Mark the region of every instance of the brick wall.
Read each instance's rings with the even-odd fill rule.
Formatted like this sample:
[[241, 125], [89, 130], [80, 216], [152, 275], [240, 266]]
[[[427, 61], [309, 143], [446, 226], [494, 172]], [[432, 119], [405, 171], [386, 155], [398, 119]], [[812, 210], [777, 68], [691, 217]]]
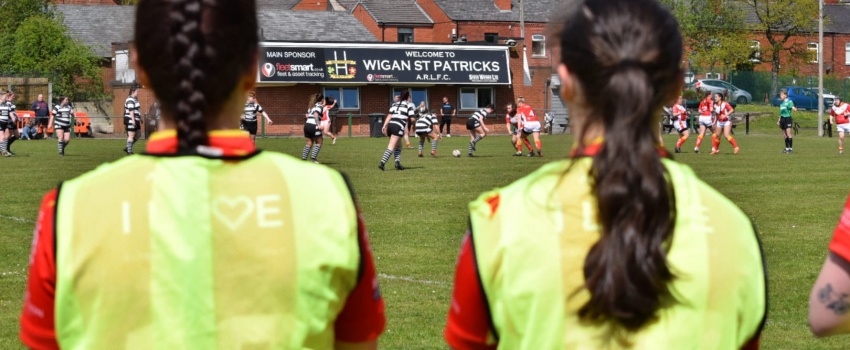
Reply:
[[352, 13], [354, 17], [358, 19], [366, 28], [368, 30], [380, 41], [382, 37], [382, 29], [375, 20], [362, 5], [357, 5]]
[[[824, 44], [822, 49], [825, 68], [828, 64], [833, 68], [829, 74], [838, 77], [846, 77], [850, 76], [850, 65], [847, 65], [846, 45], [850, 42], [850, 34], [846, 34], [824, 33]], [[758, 40], [762, 49], [761, 52], [761, 62], [755, 65], [754, 70], [759, 71], [770, 71], [772, 68], [771, 57], [767, 50], [771, 46], [762, 33], [750, 36], [751, 40]], [[799, 62], [796, 66], [797, 72], [802, 75], [817, 75], [818, 63], [804, 62]], [[806, 48], [807, 43], [812, 42], [816, 43], [818, 39], [816, 34], [811, 36], [792, 37], [785, 46], [789, 46], [793, 43], [799, 45], [802, 49]], [[787, 74], [791, 69], [791, 65], [787, 63], [791, 59], [790, 55], [787, 51], [783, 51], [780, 55], [780, 61], [782, 64], [779, 71], [783, 74]]]
[[326, 11], [329, 9], [329, 5], [328, 0], [302, 0], [291, 9], [294, 10], [319, 11]]

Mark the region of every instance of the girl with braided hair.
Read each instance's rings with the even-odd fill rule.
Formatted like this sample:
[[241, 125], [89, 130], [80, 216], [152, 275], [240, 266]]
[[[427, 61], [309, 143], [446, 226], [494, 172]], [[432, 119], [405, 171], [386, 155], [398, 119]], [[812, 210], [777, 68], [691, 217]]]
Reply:
[[321, 149], [323, 141], [321, 122], [325, 100], [323, 94], [317, 93], [310, 97], [308, 104], [308, 109], [304, 126], [304, 134], [306, 142], [302, 152], [301, 160], [308, 160], [308, 155], [314, 163], [319, 163], [317, 157]]
[[[144, 154], [127, 157], [68, 181], [46, 195], [37, 221], [20, 336], [29, 348], [106, 349], [129, 347], [152, 349], [334, 349], [374, 349], [385, 324], [383, 304], [363, 223], [349, 184], [340, 172], [279, 153], [259, 151], [239, 125], [247, 92], [254, 88], [258, 63], [256, 4], [251, 0], [140, 0], [137, 7], [133, 55], [137, 55], [139, 82], [151, 88], [162, 109], [162, 130], [152, 135]], [[99, 199], [99, 206], [90, 205], [91, 195]], [[324, 220], [328, 212], [334, 213], [334, 220]]]
[[687, 166], [675, 162], [656, 142], [661, 108], [679, 95], [683, 78], [681, 67], [682, 41], [675, 18], [656, 0], [573, 0], [565, 18], [552, 23], [560, 23], [560, 61], [556, 69], [561, 81], [560, 97], [568, 104], [577, 140], [568, 160], [552, 163], [504, 188], [485, 193], [470, 205], [470, 227], [459, 257], [445, 337], [453, 349], [756, 349], [766, 313], [766, 276], [760, 247], [750, 219], [735, 205], [699, 179]]

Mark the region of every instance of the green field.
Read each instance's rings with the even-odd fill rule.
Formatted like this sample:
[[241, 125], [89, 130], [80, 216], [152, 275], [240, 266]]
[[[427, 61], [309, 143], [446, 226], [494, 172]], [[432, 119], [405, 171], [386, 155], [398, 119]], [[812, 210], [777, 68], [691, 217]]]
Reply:
[[[454, 263], [467, 221], [466, 204], [481, 192], [507, 184], [548, 162], [564, 158], [573, 140], [569, 134], [543, 137], [544, 158], [513, 157], [507, 136], [485, 138], [478, 146], [477, 159], [448, 157], [452, 149], [466, 150], [467, 137], [453, 137], [440, 144], [440, 158], [415, 158], [415, 150], [405, 150], [402, 161], [409, 170], [380, 172], [376, 167], [387, 140], [366, 138], [344, 139], [324, 148], [319, 158], [326, 164], [349, 174], [357, 192], [367, 224], [387, 305], [388, 327], [381, 341], [382, 348], [397, 349], [443, 348], [442, 332], [449, 303]], [[764, 349], [840, 349], [849, 347], [850, 337], [816, 340], [810, 335], [806, 323], [808, 293], [826, 254], [826, 246], [850, 188], [843, 179], [850, 169], [850, 154], [837, 155], [837, 138], [816, 137], [814, 114], [798, 113], [795, 117], [805, 127], [795, 139], [794, 155], [782, 154], [783, 142], [773, 116], [753, 121], [751, 134], [745, 136], [740, 126], [736, 137], [743, 151], [735, 157], [731, 153], [732, 147], [724, 141], [719, 155], [688, 152], [676, 155], [676, 159], [693, 167], [699, 176], [737, 203], [753, 220], [760, 232], [764, 244], [770, 278], [770, 312], [762, 343]], [[101, 164], [122, 157], [122, 140], [78, 140], [74, 139], [62, 159], [56, 155], [56, 141], [19, 141], [13, 147], [19, 156], [0, 159], [0, 170], [4, 189], [0, 192], [0, 349], [20, 349], [17, 335], [32, 229], [41, 196], [60, 181], [76, 176]], [[263, 149], [301, 155], [302, 139], [260, 139], [257, 144]], [[672, 150], [675, 135], [665, 135], [665, 144]], [[683, 149], [692, 150], [693, 136]], [[710, 149], [710, 140], [706, 139], [702, 149]], [[686, 207], [679, 215], [687, 215]]]

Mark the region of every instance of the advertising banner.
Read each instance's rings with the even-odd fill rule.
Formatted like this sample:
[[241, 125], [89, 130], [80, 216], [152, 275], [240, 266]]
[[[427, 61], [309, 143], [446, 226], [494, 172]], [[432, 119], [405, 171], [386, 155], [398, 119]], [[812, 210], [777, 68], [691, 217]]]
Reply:
[[452, 84], [475, 85], [511, 85], [507, 47], [495, 46], [415, 45], [358, 44], [299, 43], [260, 43], [258, 83], [321, 83], [394, 84]]

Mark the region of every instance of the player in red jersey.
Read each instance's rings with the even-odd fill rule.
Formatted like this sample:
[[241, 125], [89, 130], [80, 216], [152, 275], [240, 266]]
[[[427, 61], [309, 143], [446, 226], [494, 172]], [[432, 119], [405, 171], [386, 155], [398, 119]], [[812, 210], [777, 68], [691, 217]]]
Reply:
[[713, 102], [711, 98], [711, 92], [706, 92], [704, 99], [699, 103], [699, 117], [698, 121], [699, 125], [699, 134], [697, 137], [696, 145], [694, 151], [699, 154], [701, 144], [707, 130], [713, 130], [715, 121], [713, 114]]
[[672, 114], [674, 126], [678, 133], [680, 137], [676, 144], [675, 153], [681, 153], [681, 147], [688, 138], [689, 136], [689, 127], [687, 123], [688, 116], [687, 111], [682, 104], [682, 96], [679, 96], [676, 103], [672, 108]]
[[843, 148], [845, 133], [850, 132], [850, 106], [847, 102], [842, 102], [840, 97], [838, 96], [834, 99], [834, 103], [830, 110], [830, 122], [835, 125], [839, 134], [839, 154], [843, 154]]
[[[514, 103], [509, 103], [506, 107], [506, 115], [505, 119], [506, 125], [506, 129], [511, 133], [511, 143], [514, 148], [520, 139], [521, 141], [520, 134], [521, 133], [520, 116], [517, 112], [517, 105]], [[530, 143], [527, 139], [521, 139], [528, 149], [530, 154], [534, 152]], [[517, 156], [522, 156], [522, 148], [519, 147], [514, 155]]]
[[732, 123], [730, 117], [734, 110], [729, 103], [724, 100], [724, 95], [716, 92], [714, 103], [714, 113], [716, 117], [716, 122], [713, 137], [712, 135], [713, 147], [711, 154], [715, 154], [719, 153], [720, 140], [719, 135], [722, 130], [725, 137], [732, 145], [734, 147], [733, 154], [737, 154], [740, 150], [734, 138], [731, 134]]
[[[520, 117], [520, 136], [514, 145], [520, 150], [523, 142], [528, 142], [527, 135], [533, 135], [538, 157], [542, 157], [542, 148], [540, 138], [541, 125], [539, 120], [536, 116], [532, 107], [525, 103], [525, 98], [521, 96], [517, 98], [518, 113], [517, 113]], [[528, 156], [530, 157], [534, 156], [534, 153], [530, 152]]]

